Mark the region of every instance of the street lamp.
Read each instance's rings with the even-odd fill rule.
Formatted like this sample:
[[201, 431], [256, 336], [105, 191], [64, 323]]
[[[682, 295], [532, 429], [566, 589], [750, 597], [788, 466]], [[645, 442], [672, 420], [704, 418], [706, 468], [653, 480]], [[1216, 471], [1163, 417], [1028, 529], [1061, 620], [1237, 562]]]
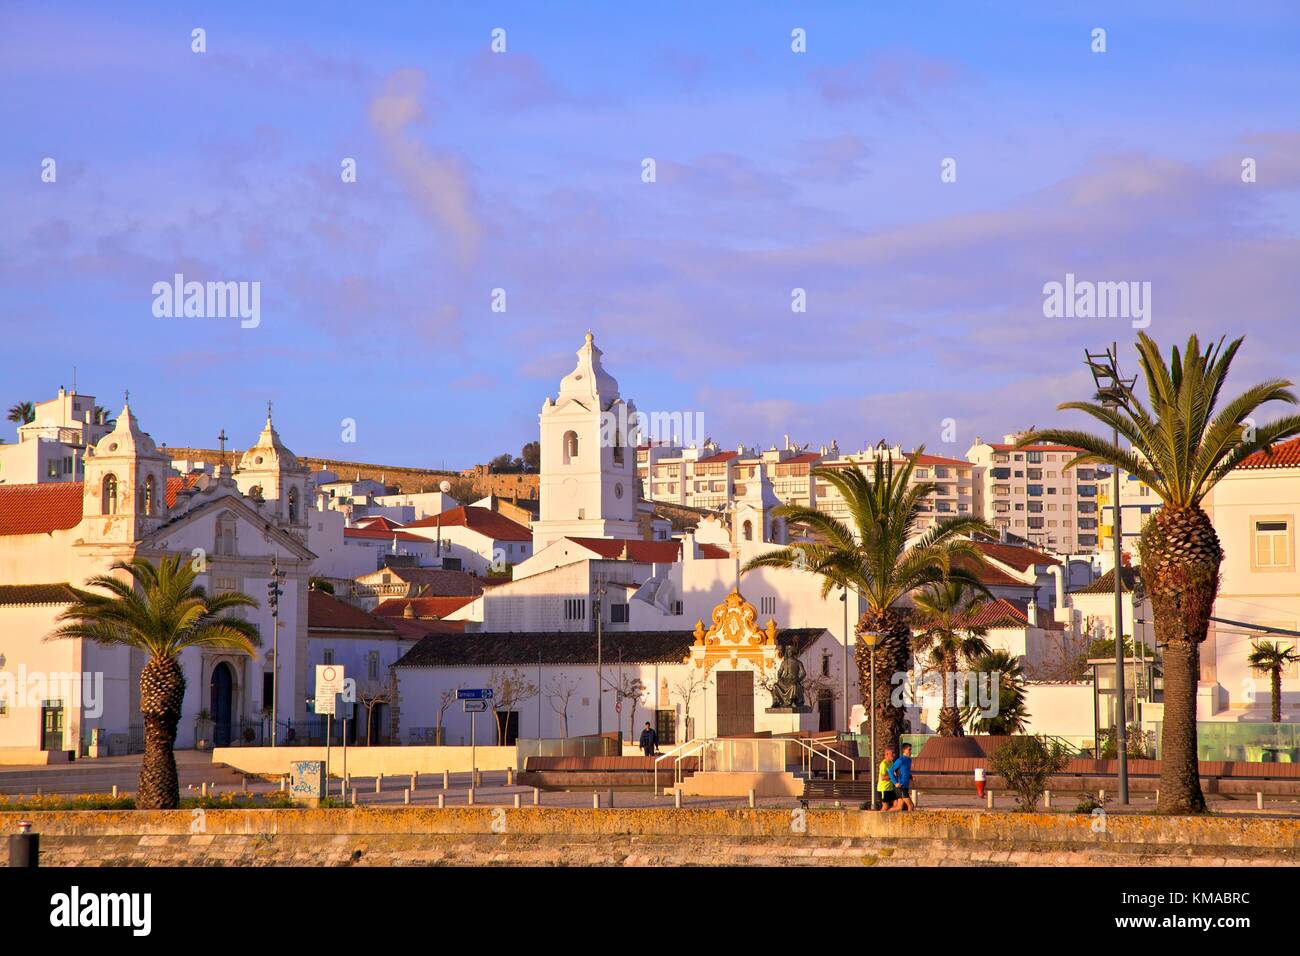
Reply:
[[875, 742], [876, 720], [875, 697], [875, 674], [874, 655], [875, 647], [881, 636], [880, 632], [874, 631], [864, 631], [861, 636], [869, 648], [870, 671], [870, 682], [869, 747], [872, 785], [871, 794], [871, 810], [877, 809], [878, 775], [875, 763]]

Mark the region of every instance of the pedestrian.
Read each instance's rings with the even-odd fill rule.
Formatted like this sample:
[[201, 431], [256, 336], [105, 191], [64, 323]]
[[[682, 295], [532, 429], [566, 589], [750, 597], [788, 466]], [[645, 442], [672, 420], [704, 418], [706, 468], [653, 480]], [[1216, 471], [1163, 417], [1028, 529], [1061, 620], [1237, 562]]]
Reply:
[[651, 723], [647, 721], [640, 736], [640, 745], [644, 755], [648, 757], [654, 755], [657, 751], [658, 739], [656, 731], [652, 728]]
[[877, 789], [879, 793], [883, 812], [892, 810], [897, 795], [890, 770], [895, 760], [895, 749], [891, 746], [885, 748], [884, 757], [879, 765], [878, 772]]
[[891, 809], [898, 811], [909, 811], [914, 810], [915, 806], [910, 796], [911, 782], [912, 746], [909, 742], [901, 745], [901, 754], [890, 766], [889, 775], [897, 794], [896, 804]]

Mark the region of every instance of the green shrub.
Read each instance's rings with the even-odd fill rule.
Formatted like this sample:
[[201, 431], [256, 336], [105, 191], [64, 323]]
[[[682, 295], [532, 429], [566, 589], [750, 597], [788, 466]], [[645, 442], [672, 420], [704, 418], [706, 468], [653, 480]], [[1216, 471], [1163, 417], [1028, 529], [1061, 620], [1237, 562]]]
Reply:
[[1032, 811], [1040, 800], [1051, 776], [1062, 771], [1070, 758], [1068, 751], [1059, 741], [1033, 735], [1013, 736], [998, 747], [989, 760], [989, 769], [1002, 778], [1015, 794], [1020, 810]]

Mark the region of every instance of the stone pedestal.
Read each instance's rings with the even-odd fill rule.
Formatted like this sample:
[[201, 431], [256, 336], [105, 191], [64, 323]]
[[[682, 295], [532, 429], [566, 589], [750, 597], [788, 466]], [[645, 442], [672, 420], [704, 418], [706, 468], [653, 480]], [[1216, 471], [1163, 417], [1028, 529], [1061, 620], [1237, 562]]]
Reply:
[[796, 733], [800, 730], [801, 716], [806, 713], [810, 713], [812, 709], [780, 708], [766, 708], [764, 712], [765, 716], [758, 729], [770, 731], [774, 734]]

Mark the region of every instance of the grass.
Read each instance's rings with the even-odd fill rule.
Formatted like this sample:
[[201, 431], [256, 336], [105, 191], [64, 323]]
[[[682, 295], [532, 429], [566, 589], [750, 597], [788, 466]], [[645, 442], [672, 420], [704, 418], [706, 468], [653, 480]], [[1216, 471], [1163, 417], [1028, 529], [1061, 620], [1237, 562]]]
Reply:
[[[0, 795], [0, 811], [117, 810], [136, 810], [134, 796], [113, 797], [109, 794], [89, 794], [71, 795], [51, 794], [37, 796], [21, 795], [10, 797]], [[179, 809], [288, 809], [296, 806], [286, 794], [276, 793], [265, 794], [231, 793], [201, 797], [187, 797], [180, 800]]]

